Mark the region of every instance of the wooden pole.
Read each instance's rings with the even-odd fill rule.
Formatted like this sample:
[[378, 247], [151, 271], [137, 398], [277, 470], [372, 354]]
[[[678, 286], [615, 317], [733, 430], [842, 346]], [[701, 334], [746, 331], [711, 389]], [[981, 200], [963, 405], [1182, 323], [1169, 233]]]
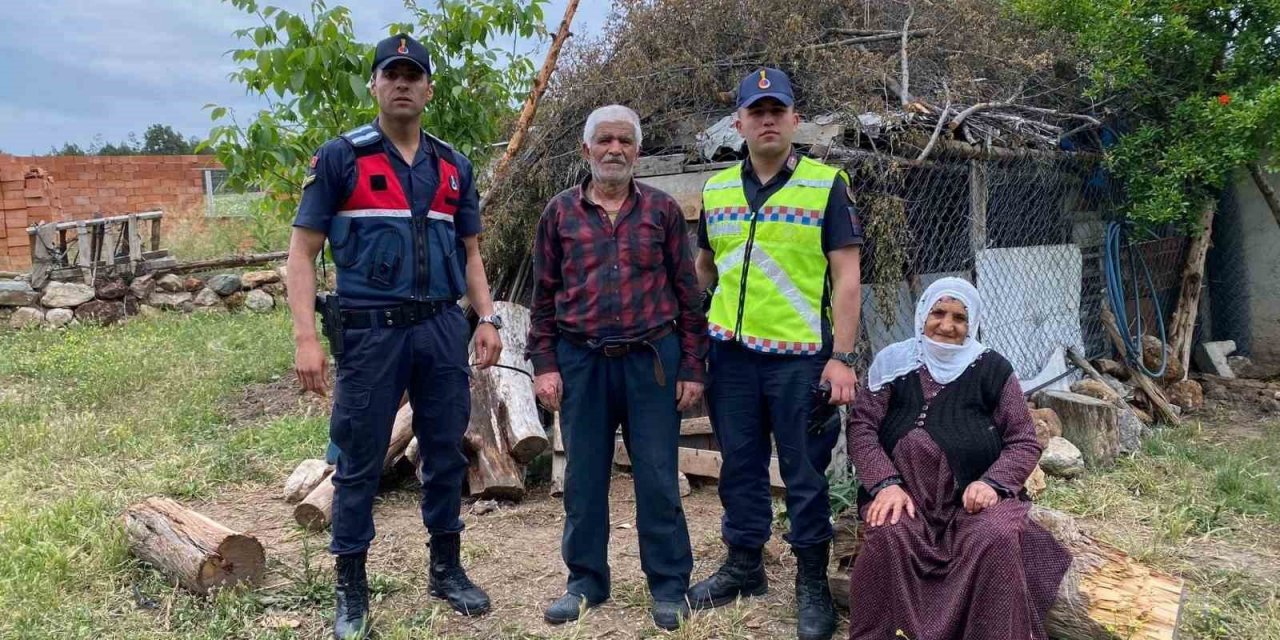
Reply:
[[1121, 337], [1115, 317], [1104, 299], [1102, 306], [1101, 315], [1104, 326], [1114, 346], [1131, 375], [1131, 379], [1137, 383], [1151, 402], [1153, 411], [1157, 414], [1160, 420], [1171, 426], [1180, 426], [1181, 422], [1178, 416], [1174, 413], [1160, 388], [1148, 377], [1130, 364], [1127, 355], [1127, 350]]
[[1169, 334], [1169, 343], [1176, 358], [1182, 363], [1184, 380], [1189, 369], [1194, 329], [1200, 303], [1207, 251], [1211, 242], [1212, 223], [1215, 213], [1213, 207], [1206, 207], [1199, 220], [1199, 234], [1192, 239], [1187, 254], [1177, 305], [1172, 317], [1172, 324]]
[[496, 185], [502, 180], [511, 161], [521, 148], [537, 109], [538, 102], [546, 90], [550, 77], [556, 66], [561, 49], [565, 41], [570, 34], [569, 28], [578, 5], [578, 0], [569, 0], [557, 32], [552, 41], [543, 64], [535, 78], [533, 86], [524, 103], [513, 133], [503, 154], [494, 166], [491, 181], [480, 206], [480, 212], [485, 212]]

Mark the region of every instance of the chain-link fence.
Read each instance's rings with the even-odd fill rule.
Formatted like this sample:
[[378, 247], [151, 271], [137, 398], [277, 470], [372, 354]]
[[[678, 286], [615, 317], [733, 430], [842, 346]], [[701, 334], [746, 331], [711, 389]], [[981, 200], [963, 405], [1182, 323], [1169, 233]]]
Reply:
[[203, 172], [203, 182], [207, 217], [246, 217], [251, 214], [255, 201], [263, 196], [262, 192], [234, 190], [228, 187], [227, 173], [226, 169], [206, 168]]
[[[1033, 378], [1053, 360], [1059, 348], [1073, 347], [1092, 358], [1112, 352], [1100, 316], [1106, 285], [1102, 264], [1106, 222], [1117, 218], [1118, 188], [1094, 157], [1063, 153], [1011, 152], [945, 155], [919, 164], [906, 163], [883, 154], [857, 152], [834, 160], [848, 169], [868, 239], [863, 264], [863, 337], [858, 344], [864, 364], [883, 346], [912, 336], [916, 301], [931, 281], [950, 275], [965, 277], [978, 284], [985, 306], [980, 339], [1008, 358], [1024, 381]], [[1135, 244], [1124, 252], [1139, 251], [1150, 269], [1163, 314], [1167, 318], [1176, 302], [1186, 239], [1176, 237]], [[1139, 291], [1141, 316], [1130, 307], [1128, 317], [1143, 319], [1145, 327], [1155, 327], [1150, 287], [1123, 271], [1127, 292]]]

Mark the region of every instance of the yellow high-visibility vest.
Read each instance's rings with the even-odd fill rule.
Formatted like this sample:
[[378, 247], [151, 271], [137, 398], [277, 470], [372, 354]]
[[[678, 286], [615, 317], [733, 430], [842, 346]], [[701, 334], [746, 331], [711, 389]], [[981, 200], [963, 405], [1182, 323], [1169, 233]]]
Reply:
[[823, 296], [829, 265], [822, 247], [822, 226], [830, 191], [842, 171], [802, 156], [786, 184], [769, 198], [757, 211], [752, 211], [742, 183], [742, 163], [724, 170], [710, 178], [703, 188], [703, 203], [709, 239], [718, 272], [718, 283], [708, 316], [710, 337], [725, 341], [736, 340], [748, 348], [765, 353], [797, 355], [817, 354], [822, 347]]

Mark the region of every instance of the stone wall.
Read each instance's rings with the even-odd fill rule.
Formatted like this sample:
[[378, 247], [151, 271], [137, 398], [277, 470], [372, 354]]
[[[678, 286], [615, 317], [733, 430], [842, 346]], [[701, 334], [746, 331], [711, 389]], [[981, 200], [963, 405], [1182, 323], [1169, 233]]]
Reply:
[[0, 279], [0, 326], [12, 329], [59, 328], [78, 323], [115, 324], [135, 315], [151, 316], [166, 311], [210, 313], [240, 311], [265, 312], [285, 303], [285, 267], [241, 273], [224, 273], [203, 277], [168, 275], [159, 276], [145, 275], [126, 281], [120, 278], [101, 279], [92, 286], [78, 282], [49, 282], [41, 289], [34, 289], [24, 279]]

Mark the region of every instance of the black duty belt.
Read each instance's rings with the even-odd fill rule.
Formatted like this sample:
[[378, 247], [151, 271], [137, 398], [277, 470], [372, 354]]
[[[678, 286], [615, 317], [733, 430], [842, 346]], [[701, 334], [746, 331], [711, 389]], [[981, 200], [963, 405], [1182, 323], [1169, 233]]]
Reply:
[[343, 328], [369, 328], [373, 326], [392, 327], [405, 327], [417, 324], [440, 313], [455, 303], [447, 301], [432, 301], [428, 302], [410, 302], [394, 307], [367, 309], [350, 309], [342, 311]]
[[655, 343], [673, 332], [672, 326], [668, 323], [635, 337], [588, 338], [584, 335], [561, 331], [560, 336], [570, 343], [590, 350], [608, 358], [621, 358], [634, 352], [643, 351], [652, 353], [654, 360], [654, 372], [655, 382], [660, 386], [665, 386], [666, 378], [660, 354]]

